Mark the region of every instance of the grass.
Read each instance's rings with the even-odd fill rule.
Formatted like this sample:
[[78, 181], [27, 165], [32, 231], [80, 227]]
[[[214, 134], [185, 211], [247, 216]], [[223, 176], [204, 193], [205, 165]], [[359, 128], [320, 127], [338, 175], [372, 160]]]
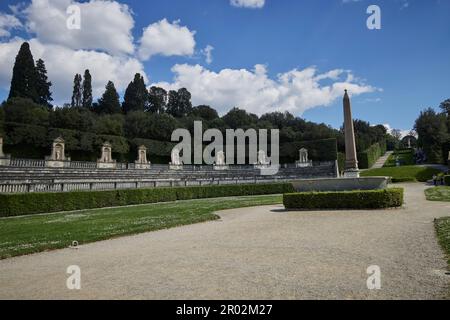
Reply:
[[398, 158], [402, 166], [407, 166], [414, 165], [414, 161], [413, 150], [399, 150], [401, 151], [396, 151], [391, 155], [390, 155], [385, 164], [384, 167], [396, 167], [396, 160], [398, 156]]
[[440, 173], [441, 171], [437, 169], [428, 167], [420, 166], [403, 166], [401, 167], [387, 167], [376, 169], [372, 169], [361, 172], [361, 176], [365, 177], [372, 176], [388, 176], [393, 178], [393, 182], [399, 182], [414, 181], [425, 182], [432, 179], [433, 175]]
[[440, 186], [442, 187], [438, 187], [430, 188], [425, 190], [425, 193], [427, 200], [432, 201], [443, 201], [450, 202], [450, 187], [444, 186]]
[[443, 248], [447, 255], [448, 259], [449, 268], [450, 270], [450, 217], [444, 217], [446, 218], [441, 218], [436, 220], [435, 223], [436, 230], [439, 241], [439, 242]]
[[218, 219], [214, 212], [220, 210], [282, 203], [282, 195], [239, 197], [182, 201], [126, 207], [88, 210], [80, 211], [17, 217], [5, 218], [0, 218], [0, 259], [54, 249], [69, 247], [75, 239], [79, 244], [83, 244], [117, 237], [170, 228], [178, 226], [208, 221]]

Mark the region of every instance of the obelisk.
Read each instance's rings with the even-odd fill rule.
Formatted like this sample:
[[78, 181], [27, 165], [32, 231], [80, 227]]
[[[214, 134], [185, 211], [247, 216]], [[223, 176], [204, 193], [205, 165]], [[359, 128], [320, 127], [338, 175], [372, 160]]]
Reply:
[[354, 128], [352, 116], [351, 104], [349, 96], [346, 89], [343, 100], [344, 116], [344, 121], [345, 143], [345, 149], [346, 159], [345, 164], [344, 177], [353, 178], [359, 178], [359, 172], [356, 148]]

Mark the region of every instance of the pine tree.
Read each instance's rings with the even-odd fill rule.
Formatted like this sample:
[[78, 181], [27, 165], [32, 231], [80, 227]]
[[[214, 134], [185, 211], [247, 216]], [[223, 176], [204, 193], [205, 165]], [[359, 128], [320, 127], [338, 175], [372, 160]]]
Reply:
[[11, 83], [10, 91], [8, 99], [16, 97], [28, 98], [38, 103], [39, 99], [36, 86], [36, 77], [37, 75], [33, 57], [30, 48], [29, 43], [24, 42], [21, 46], [15, 61]]
[[74, 78], [74, 83], [72, 99], [71, 104], [72, 107], [81, 107], [82, 105], [82, 88], [81, 86], [82, 78], [80, 74], [76, 74]]
[[153, 86], [149, 89], [148, 100], [148, 105], [147, 109], [151, 112], [160, 114], [165, 112], [167, 103], [167, 92], [165, 89], [158, 87]]
[[113, 82], [109, 81], [107, 85], [106, 84], [106, 89], [102, 96], [102, 97], [98, 102], [97, 112], [99, 113], [106, 114], [112, 114], [121, 112], [121, 107], [119, 99], [119, 96], [116, 90]]
[[147, 109], [148, 101], [148, 93], [145, 84], [144, 78], [138, 72], [134, 78], [134, 79], [128, 86], [125, 92], [123, 105], [123, 109], [125, 113], [132, 111], [144, 111]]
[[82, 104], [83, 108], [91, 109], [92, 107], [93, 100], [92, 89], [92, 78], [90, 74], [89, 70], [85, 70], [83, 84], [82, 100]]
[[52, 106], [50, 102], [53, 101], [52, 94], [50, 90], [52, 83], [48, 81], [47, 72], [44, 61], [40, 58], [36, 63], [36, 78], [37, 76], [36, 86], [39, 99], [38, 103], [47, 107], [51, 108]]

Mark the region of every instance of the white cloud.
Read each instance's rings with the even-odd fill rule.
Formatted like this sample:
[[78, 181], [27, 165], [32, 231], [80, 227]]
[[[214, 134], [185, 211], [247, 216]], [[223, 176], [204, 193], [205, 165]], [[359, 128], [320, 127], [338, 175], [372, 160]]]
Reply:
[[[72, 94], [73, 78], [76, 73], [83, 73], [85, 69], [89, 69], [93, 78], [93, 90], [94, 96], [98, 97], [103, 93], [106, 83], [110, 80], [114, 82], [118, 91], [123, 91], [132, 79], [135, 73], [139, 72], [145, 76], [144, 68], [140, 61], [134, 58], [121, 56], [115, 56], [105, 53], [95, 51], [79, 50], [74, 50], [64, 46], [52, 44], [44, 44], [36, 39], [29, 40], [31, 49], [35, 60], [42, 58], [46, 63], [49, 78], [53, 84], [52, 89], [54, 98], [56, 103], [60, 104], [69, 100]], [[21, 44], [24, 40], [20, 38], [16, 38], [4, 43], [0, 43], [0, 86], [4, 88], [9, 88], [14, 61]]]
[[[411, 133], [411, 130], [405, 130], [397, 129], [400, 130], [401, 136], [403, 138], [407, 136]], [[386, 128], [387, 132], [391, 134], [393, 130], [396, 130], [389, 124], [384, 124], [383, 126]]]
[[139, 55], [141, 59], [146, 60], [154, 55], [173, 56], [191, 56], [194, 52], [196, 43], [194, 37], [196, 31], [191, 31], [185, 26], [180, 26], [179, 21], [175, 21], [172, 23], [168, 22], [166, 18], [162, 20], [152, 24], [145, 28], [140, 42]]
[[12, 29], [16, 29], [22, 27], [22, 23], [13, 15], [5, 14], [0, 12], [0, 38], [3, 37], [9, 37], [10, 35], [10, 30]]
[[230, 0], [230, 4], [233, 6], [237, 7], [252, 8], [260, 8], [264, 7], [265, 3], [265, 0]]
[[[294, 69], [288, 72], [279, 75], [274, 79], [269, 78], [266, 67], [262, 65], [256, 65], [254, 70], [238, 69], [224, 69], [219, 72], [211, 71], [199, 65], [176, 64], [172, 69], [175, 75], [173, 83], [164, 82], [153, 84], [168, 89], [177, 89], [185, 86], [192, 94], [194, 104], [208, 104], [217, 109], [222, 113], [226, 112], [232, 107], [240, 107], [259, 115], [270, 111], [288, 111], [300, 115], [307, 110], [319, 106], [327, 106], [343, 95], [344, 89], [348, 89], [353, 96], [378, 90], [357, 80], [350, 71], [334, 70], [320, 74], [315, 67], [310, 67], [303, 70]], [[332, 84], [322, 85], [323, 79]]]
[[207, 64], [211, 64], [213, 61], [212, 52], [214, 49], [214, 47], [210, 45], [208, 45], [200, 52], [205, 56], [205, 60]]
[[[91, 0], [90, 2], [81, 3], [71, 0], [32, 0], [32, 3], [23, 11], [27, 20], [27, 28], [30, 33], [34, 33], [39, 40], [44, 43], [60, 45], [74, 49], [99, 50], [114, 54], [132, 54], [134, 51], [133, 39], [131, 31], [134, 26], [134, 20], [131, 12], [127, 5], [112, 1]], [[67, 20], [69, 16], [66, 12], [68, 6], [75, 5], [79, 6], [81, 15], [81, 30], [72, 30], [67, 28]]]

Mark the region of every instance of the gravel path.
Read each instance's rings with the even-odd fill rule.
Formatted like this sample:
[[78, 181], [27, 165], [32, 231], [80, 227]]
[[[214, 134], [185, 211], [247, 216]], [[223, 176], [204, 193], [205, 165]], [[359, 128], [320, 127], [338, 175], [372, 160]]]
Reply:
[[[444, 274], [446, 263], [444, 255], [437, 243], [433, 223], [433, 218], [450, 215], [450, 203], [426, 202], [423, 194], [424, 186], [420, 184], [407, 184], [406, 205], [403, 209], [380, 211], [350, 211], [284, 212], [281, 206], [228, 210], [220, 213], [221, 220], [89, 244], [76, 249], [67, 249], [8, 259], [0, 261], [0, 298], [127, 299], [409, 299], [443, 298], [449, 290], [450, 278]], [[70, 265], [79, 265], [81, 269], [81, 291], [66, 289], [66, 268]], [[367, 277], [366, 270], [371, 265], [378, 265], [381, 269], [382, 289], [368, 290], [366, 284]]]

